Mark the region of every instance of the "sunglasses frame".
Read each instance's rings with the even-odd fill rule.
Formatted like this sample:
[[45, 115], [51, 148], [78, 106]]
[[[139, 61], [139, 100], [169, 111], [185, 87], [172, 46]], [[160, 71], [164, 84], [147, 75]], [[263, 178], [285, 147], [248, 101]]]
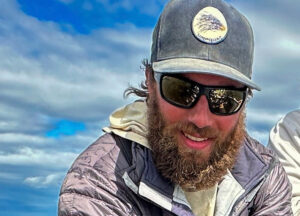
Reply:
[[[240, 110], [246, 100], [248, 93], [247, 88], [248, 90], [247, 86], [240, 88], [239, 88], [232, 86], [209, 86], [203, 85], [199, 83], [182, 76], [178, 74], [170, 73], [164, 73], [154, 72], [154, 77], [157, 83], [159, 83], [159, 88], [160, 94], [164, 100], [173, 105], [177, 107], [183, 108], [186, 109], [190, 109], [196, 105], [202, 95], [205, 95], [207, 99], [210, 112], [216, 115], [226, 116], [235, 114], [236, 113]], [[188, 106], [178, 104], [165, 97], [163, 93], [162, 86], [163, 77], [165, 77], [166, 76], [173, 77], [190, 83], [194, 86], [196, 86], [199, 88], [199, 92], [195, 98], [195, 100]], [[229, 113], [219, 113], [213, 112], [211, 107], [211, 103], [209, 99], [209, 91], [213, 89], [220, 89], [229, 90], [242, 91], [243, 93], [243, 100], [239, 108], [233, 112]]]

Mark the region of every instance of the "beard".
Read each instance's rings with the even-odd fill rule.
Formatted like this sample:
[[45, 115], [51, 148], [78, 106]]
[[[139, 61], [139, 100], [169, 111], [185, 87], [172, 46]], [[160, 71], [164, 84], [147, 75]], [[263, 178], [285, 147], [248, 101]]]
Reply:
[[[245, 134], [245, 125], [244, 123], [245, 117], [244, 113], [241, 114], [237, 123], [229, 134], [209, 127], [199, 128], [194, 124], [190, 122], [178, 122], [173, 124], [167, 125], [159, 109], [157, 102], [157, 97], [154, 90], [154, 94], [149, 97], [148, 102], [148, 130], [147, 139], [152, 149], [154, 162], [161, 175], [173, 183], [178, 184], [186, 191], [196, 191], [210, 188], [222, 180], [223, 176], [232, 168], [234, 164]], [[177, 135], [182, 131], [189, 134], [199, 134], [201, 137], [214, 138], [214, 142], [211, 147], [211, 151], [209, 155], [205, 155], [199, 150], [194, 150], [187, 147], [183, 143], [179, 143]]]

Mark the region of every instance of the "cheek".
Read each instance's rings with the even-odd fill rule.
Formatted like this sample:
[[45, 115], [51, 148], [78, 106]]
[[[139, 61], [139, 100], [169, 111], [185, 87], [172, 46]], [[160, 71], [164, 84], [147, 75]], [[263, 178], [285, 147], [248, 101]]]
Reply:
[[179, 122], [177, 121], [182, 121], [184, 120], [184, 116], [186, 116], [186, 110], [181, 108], [176, 107], [170, 104], [163, 99], [160, 94], [158, 90], [157, 92], [157, 102], [161, 113], [164, 118], [165, 121], [170, 124], [175, 123]]
[[237, 113], [233, 115], [227, 116], [218, 116], [218, 124], [219, 130], [224, 132], [227, 133], [231, 132], [234, 128], [238, 122], [240, 114], [240, 112]]

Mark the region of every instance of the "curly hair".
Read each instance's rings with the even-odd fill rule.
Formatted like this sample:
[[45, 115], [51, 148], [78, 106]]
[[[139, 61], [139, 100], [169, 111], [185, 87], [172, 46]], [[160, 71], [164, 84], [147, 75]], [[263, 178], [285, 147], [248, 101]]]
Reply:
[[[146, 81], [142, 81], [139, 86], [138, 88], [131, 86], [130, 86], [124, 91], [123, 96], [125, 98], [132, 94], [137, 96], [143, 98], [147, 99], [149, 95], [148, 87], [149, 87], [147, 82]], [[152, 66], [148, 59], [144, 59], [142, 62], [143, 67], [140, 67], [145, 71], [150, 71], [150, 80], [152, 81], [154, 80], [154, 76]]]

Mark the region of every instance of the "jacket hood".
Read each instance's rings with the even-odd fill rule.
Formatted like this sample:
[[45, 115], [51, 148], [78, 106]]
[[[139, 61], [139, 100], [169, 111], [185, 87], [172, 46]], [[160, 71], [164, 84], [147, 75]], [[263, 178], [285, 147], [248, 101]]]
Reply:
[[148, 145], [147, 136], [147, 106], [145, 101], [137, 101], [127, 105], [116, 110], [110, 115], [109, 119], [110, 125], [107, 127], [103, 128], [103, 131], [109, 133], [113, 132], [115, 134], [124, 138], [138, 143], [150, 149], [152, 148]]

